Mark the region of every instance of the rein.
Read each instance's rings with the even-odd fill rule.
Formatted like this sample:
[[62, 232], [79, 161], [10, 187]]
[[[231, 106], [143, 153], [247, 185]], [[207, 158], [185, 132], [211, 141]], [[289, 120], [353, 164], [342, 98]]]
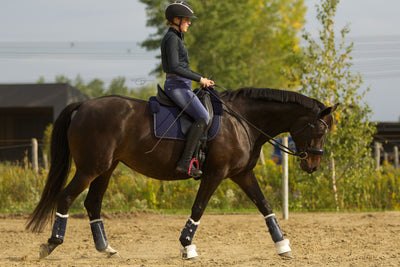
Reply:
[[[308, 158], [308, 153], [320, 155], [324, 155], [324, 149], [314, 148], [309, 148], [310, 143], [311, 139], [311, 135], [308, 135], [306, 145], [304, 150], [299, 152], [294, 151], [287, 146], [284, 145], [255, 125], [234, 110], [221, 99], [213, 92], [210, 90], [206, 90], [211, 94], [217, 99], [231, 112], [237, 117], [242, 120], [262, 134], [268, 138], [268, 143], [269, 143], [283, 152], [290, 155], [299, 157], [300, 159], [304, 159]], [[144, 154], [152, 153], [160, 143], [176, 121], [181, 117], [183, 113], [192, 102], [199, 92], [205, 88], [201, 87], [198, 91], [186, 105], [171, 124], [169, 127], [153, 147], [153, 148]], [[315, 127], [317, 121], [321, 121], [328, 130], [329, 128], [326, 122], [318, 118], [321, 112], [321, 109], [319, 109], [315, 116], [312, 122], [305, 125], [294, 133], [298, 133], [304, 130], [308, 127], [313, 128]], [[221, 86], [215, 84], [214, 86], [222, 89], [227, 91], [227, 89]]]
[[[290, 155], [299, 157], [301, 159], [305, 159], [308, 157], [308, 153], [323, 155], [324, 151], [323, 149], [313, 148], [309, 148], [309, 145], [311, 137], [309, 134], [304, 151], [298, 152], [294, 151], [288, 147], [277, 141], [277, 140], [249, 121], [240, 114], [235, 111], [221, 99], [217, 96], [210, 90], [207, 91], [215, 97], [236, 116], [242, 120], [268, 138], [269, 138], [268, 142], [272, 145], [277, 148], [281, 151]], [[320, 114], [322, 110], [318, 109], [318, 111], [312, 123], [308, 123], [303, 127], [295, 132], [297, 133], [302, 131], [308, 127], [314, 128]], [[227, 89], [221, 86], [215, 84], [214, 86], [222, 89], [227, 91]], [[327, 130], [329, 128], [325, 121], [318, 119], [326, 126]]]

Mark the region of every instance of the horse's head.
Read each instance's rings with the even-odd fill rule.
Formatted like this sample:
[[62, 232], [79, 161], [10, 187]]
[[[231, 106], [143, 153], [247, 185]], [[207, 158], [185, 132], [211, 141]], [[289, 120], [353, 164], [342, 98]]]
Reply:
[[290, 131], [295, 144], [298, 155], [301, 160], [301, 169], [309, 173], [316, 171], [319, 167], [321, 159], [324, 153], [323, 145], [324, 145], [326, 135], [333, 124], [333, 119], [331, 113], [335, 111], [338, 105], [337, 103], [335, 106], [324, 108], [323, 110], [319, 109], [315, 114], [309, 116], [305, 116], [298, 120], [293, 126]]

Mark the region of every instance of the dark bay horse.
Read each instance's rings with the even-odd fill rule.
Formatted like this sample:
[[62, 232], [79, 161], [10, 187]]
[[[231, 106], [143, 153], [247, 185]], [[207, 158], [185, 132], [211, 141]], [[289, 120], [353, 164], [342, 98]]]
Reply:
[[[51, 140], [51, 167], [40, 201], [28, 221], [27, 228], [35, 232], [41, 231], [56, 212], [51, 238], [40, 246], [40, 258], [46, 257], [63, 242], [69, 209], [76, 197], [84, 190], [90, 187], [84, 204], [88, 214], [96, 249], [105, 253], [109, 256], [118, 255], [116, 251], [109, 246], [102, 221], [100, 217], [102, 201], [111, 176], [118, 163], [122, 162], [136, 171], [150, 177], [161, 180], [179, 180], [191, 177], [175, 173], [175, 167], [183, 149], [183, 141], [163, 140], [152, 153], [147, 153], [158, 141], [154, 136], [151, 116], [148, 102], [119, 96], [108, 96], [69, 105], [61, 113], [55, 122]], [[295, 92], [271, 89], [244, 88], [233, 91], [228, 90], [221, 93], [221, 99], [226, 105], [221, 121], [221, 130], [217, 137], [208, 143], [208, 153], [204, 166], [199, 189], [190, 216], [181, 234], [182, 256], [187, 259], [196, 258], [197, 254], [192, 239], [209, 200], [220, 183], [227, 178], [233, 179], [255, 204], [264, 217], [278, 254], [285, 257], [292, 257], [289, 241], [285, 239], [268, 202], [260, 189], [253, 171], [258, 159], [262, 145], [272, 137], [284, 132], [289, 132], [295, 143], [302, 170], [311, 173], [318, 169], [323, 152], [325, 137], [333, 122], [332, 113], [338, 106], [326, 107], [320, 102]], [[65, 186], [70, 169], [71, 159], [76, 164], [76, 172], [69, 184]]]

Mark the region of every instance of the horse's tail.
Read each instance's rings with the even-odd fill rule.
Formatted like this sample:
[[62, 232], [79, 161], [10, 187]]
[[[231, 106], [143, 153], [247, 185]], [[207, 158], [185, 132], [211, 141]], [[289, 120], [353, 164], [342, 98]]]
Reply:
[[64, 187], [70, 170], [71, 159], [67, 135], [67, 131], [71, 122], [72, 113], [80, 107], [81, 103], [73, 103], [64, 108], [64, 109], [60, 114], [54, 124], [54, 125], [51, 137], [51, 155], [50, 168], [45, 186], [38, 204], [33, 212], [29, 217], [27, 222], [26, 229], [35, 232], [41, 232], [53, 216], [59, 194]]

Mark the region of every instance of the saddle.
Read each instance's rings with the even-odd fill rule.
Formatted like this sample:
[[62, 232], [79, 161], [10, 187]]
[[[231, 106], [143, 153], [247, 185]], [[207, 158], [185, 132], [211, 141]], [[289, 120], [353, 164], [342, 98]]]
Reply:
[[[157, 95], [150, 97], [149, 101], [150, 111], [153, 116], [153, 131], [156, 138], [170, 139], [175, 140], [185, 140], [187, 133], [194, 121], [190, 116], [183, 112], [179, 118], [177, 119], [182, 110], [168, 97], [160, 85], [157, 85]], [[211, 94], [205, 90], [195, 89], [194, 91], [210, 115], [210, 121], [200, 141], [195, 153], [195, 158], [199, 161], [200, 169], [204, 161], [207, 153], [207, 142], [215, 138], [220, 130], [220, 123], [223, 110], [221, 101], [214, 96], [218, 96], [218, 92], [214, 88], [209, 88], [206, 90], [212, 90], [213, 94]], [[199, 93], [198, 90], [202, 90]]]

